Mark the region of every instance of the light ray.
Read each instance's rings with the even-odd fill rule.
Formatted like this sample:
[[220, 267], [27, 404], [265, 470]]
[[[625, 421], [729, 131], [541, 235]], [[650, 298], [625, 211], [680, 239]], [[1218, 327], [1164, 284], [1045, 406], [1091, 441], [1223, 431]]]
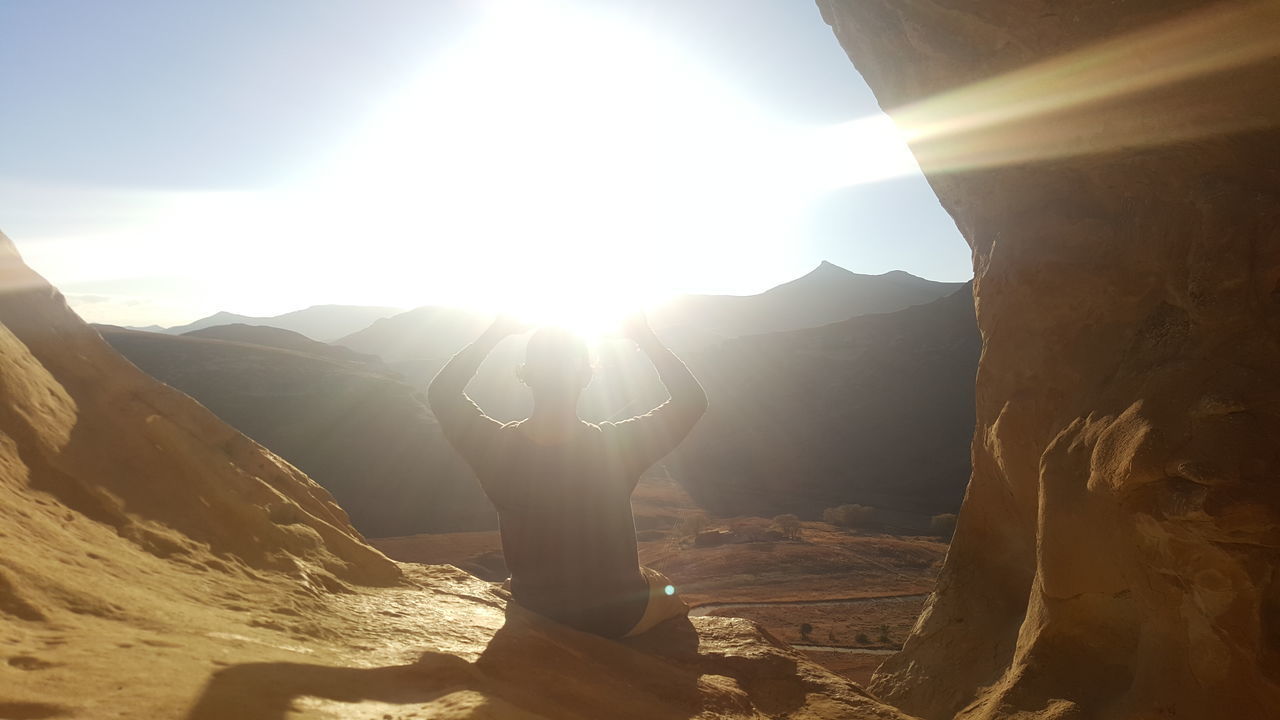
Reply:
[[[1172, 143], [1262, 128], [1276, 123], [1274, 71], [1268, 84], [1259, 77], [1243, 83], [1238, 75], [1280, 58], [1280, 3], [1263, 0], [1243, 3], [1225, 3], [898, 108], [889, 113], [905, 134], [925, 172], [947, 172]], [[1239, 97], [1240, 88], [1249, 86], [1273, 98], [1257, 97], [1259, 112], [1238, 113], [1239, 102], [1224, 108], [1223, 97]], [[1224, 83], [1213, 81], [1231, 71]]]

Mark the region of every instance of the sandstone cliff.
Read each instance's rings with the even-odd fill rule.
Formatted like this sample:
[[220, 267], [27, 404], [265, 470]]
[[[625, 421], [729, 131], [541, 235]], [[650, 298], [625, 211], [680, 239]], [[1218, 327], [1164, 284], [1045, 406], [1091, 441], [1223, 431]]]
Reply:
[[906, 718], [742, 620], [703, 618], [621, 644], [584, 635], [510, 609], [490, 585], [448, 566], [397, 565], [366, 544], [325, 491], [296, 469], [234, 431], [186, 396], [147, 377], [114, 352], [67, 308], [60, 295], [21, 263], [9, 240], [0, 234], [0, 659], [0, 717], [241, 719], [446, 717], [451, 718]]
[[950, 2], [923, 0], [818, 0], [825, 17], [877, 96], [911, 138], [920, 165], [973, 248], [978, 323], [985, 342], [978, 374], [974, 472], [939, 588], [903, 651], [882, 667], [871, 688], [909, 712], [940, 718], [1270, 718], [1280, 706], [1280, 154], [1280, 7], [1273, 2], [1204, 2], [1184, 0]]

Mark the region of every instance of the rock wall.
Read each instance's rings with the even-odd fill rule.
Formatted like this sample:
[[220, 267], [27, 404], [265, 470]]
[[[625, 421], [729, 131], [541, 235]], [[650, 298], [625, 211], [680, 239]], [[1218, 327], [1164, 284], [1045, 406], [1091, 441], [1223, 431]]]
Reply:
[[1182, 0], [818, 0], [820, 8], [859, 71], [908, 137], [925, 173], [973, 249], [977, 314], [984, 345], [978, 376], [973, 475], [939, 587], [903, 651], [881, 666], [871, 690], [907, 711], [932, 718], [1265, 718], [1280, 708], [1280, 218], [1280, 6], [1273, 2], [1205, 2]]

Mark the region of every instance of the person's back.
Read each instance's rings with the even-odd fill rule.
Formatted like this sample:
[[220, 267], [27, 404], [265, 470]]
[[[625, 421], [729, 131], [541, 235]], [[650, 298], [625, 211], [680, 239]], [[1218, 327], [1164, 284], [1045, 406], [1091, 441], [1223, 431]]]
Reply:
[[588, 424], [576, 418], [577, 396], [591, 376], [584, 348], [572, 339], [543, 330], [533, 336], [522, 377], [535, 393], [535, 411], [528, 420], [503, 425], [484, 415], [462, 392], [485, 355], [512, 329], [499, 322], [449, 363], [432, 383], [428, 400], [447, 435], [473, 469], [499, 514], [504, 554], [510, 571], [512, 596], [520, 605], [575, 628], [611, 637], [638, 633], [684, 607], [661, 592], [667, 581], [660, 574], [639, 566], [630, 497], [643, 471], [677, 445], [705, 410], [706, 396], [686, 368], [641, 324], [634, 337], [654, 362], [673, 399], [648, 414], [619, 423]]

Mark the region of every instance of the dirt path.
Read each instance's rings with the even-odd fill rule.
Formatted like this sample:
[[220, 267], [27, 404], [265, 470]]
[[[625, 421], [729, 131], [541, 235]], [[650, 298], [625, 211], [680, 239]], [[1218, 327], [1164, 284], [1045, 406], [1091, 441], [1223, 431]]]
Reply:
[[928, 597], [928, 593], [909, 594], [808, 601], [773, 601], [706, 603], [698, 605], [690, 610], [690, 616], [708, 616], [719, 611], [773, 607], [778, 608], [801, 607], [825, 607], [899, 601], [917, 601]]

